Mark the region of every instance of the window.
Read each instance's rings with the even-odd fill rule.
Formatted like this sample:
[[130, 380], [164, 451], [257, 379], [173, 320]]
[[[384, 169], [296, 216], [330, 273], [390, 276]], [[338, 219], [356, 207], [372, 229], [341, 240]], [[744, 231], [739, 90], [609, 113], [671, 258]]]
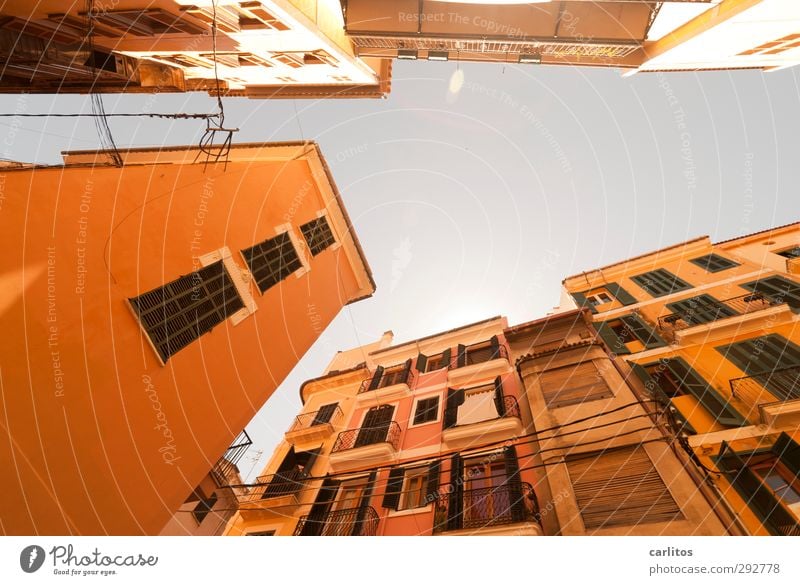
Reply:
[[791, 34], [786, 36], [764, 43], [753, 48], [741, 52], [739, 55], [752, 55], [756, 54], [763, 55], [773, 55], [781, 53], [785, 51], [800, 47], [800, 34]]
[[258, 29], [271, 29], [281, 31], [289, 30], [289, 27], [264, 8], [260, 2], [254, 1], [238, 3], [240, 12], [239, 23], [242, 30]]
[[390, 470], [382, 503], [382, 507], [397, 510], [409, 510], [422, 508], [433, 502], [437, 497], [441, 462], [435, 461], [428, 465], [411, 468], [394, 468]]
[[[785, 277], [781, 276], [773, 276], [740, 285], [746, 289], [762, 294], [773, 304], [787, 303], [795, 312], [800, 311], [800, 284]], [[758, 299], [754, 299], [758, 304], [755, 306], [759, 306]]]
[[199, 56], [212, 62], [216, 61], [217, 64], [233, 68], [239, 68], [239, 54], [231, 52], [217, 52], [216, 54], [212, 53], [203, 53]]
[[312, 255], [315, 256], [336, 242], [325, 215], [318, 218], [301, 226], [301, 231], [308, 245]]
[[210, 29], [216, 17], [216, 26], [218, 30], [227, 33], [238, 33], [240, 30], [238, 20], [238, 15], [232, 7], [216, 5], [203, 7], [193, 6], [188, 6], [180, 9], [201, 21]]
[[244, 535], [246, 536], [275, 536], [276, 534], [276, 530], [264, 530], [266, 531], [261, 531], [248, 532]]
[[763, 336], [738, 342], [716, 348], [722, 355], [780, 400], [790, 400], [800, 398], [800, 347], [778, 334], [770, 334]]
[[222, 261], [218, 261], [190, 274], [181, 277], [161, 287], [128, 300], [164, 364], [173, 355], [244, 307], [243, 302]]
[[385, 369], [378, 386], [378, 388], [382, 388], [406, 382], [407, 372], [404, 364]]
[[644, 345], [646, 350], [665, 346], [666, 342], [635, 312], [615, 320], [594, 323], [597, 332], [612, 352], [618, 355], [631, 353], [635, 348], [627, 344], [638, 340]]
[[734, 310], [710, 295], [703, 294], [698, 296], [666, 304], [667, 308], [676, 316], [691, 326], [707, 323], [739, 314]]
[[623, 305], [632, 305], [638, 302], [635, 298], [618, 284], [615, 282], [604, 284], [604, 287], [595, 288], [582, 292], [578, 292], [570, 293], [579, 307], [588, 307], [593, 313], [597, 313], [596, 306], [612, 303], [616, 300]]
[[433, 356], [426, 356], [423, 354], [419, 354], [416, 364], [416, 367], [419, 372], [426, 373], [432, 372], [450, 366], [451, 353], [449, 349], [441, 353]]
[[272, 58], [277, 62], [287, 66], [291, 68], [300, 68], [304, 65], [301, 56], [295, 54], [287, 53], [277, 53], [272, 55]]
[[270, 288], [303, 266], [291, 240], [289, 233], [285, 232], [252, 247], [241, 251], [262, 295]]
[[788, 248], [780, 251], [776, 251], [775, 253], [788, 259], [800, 258], [800, 246], [793, 246], [795, 247]]
[[338, 407], [338, 403], [334, 403], [330, 404], [327, 404], [320, 407], [310, 425], [311, 426], [315, 426], [329, 423], [331, 420]]
[[373, 407], [368, 410], [359, 429], [354, 442], [354, 447], [370, 445], [385, 442], [389, 439], [389, 431], [393, 423], [392, 419], [395, 407], [391, 405], [380, 405], [382, 406]]
[[675, 376], [664, 363], [655, 363], [644, 366], [645, 370], [662, 391], [664, 395], [670, 398], [686, 395], [680, 379]]
[[603, 304], [612, 302], [613, 298], [606, 292], [597, 292], [599, 293], [587, 295], [587, 299], [590, 305], [595, 306]]
[[435, 422], [438, 418], [439, 404], [439, 396], [435, 396], [418, 400], [416, 404], [416, 408], [413, 420], [413, 425], [419, 425], [431, 422]]
[[547, 407], [552, 409], [611, 397], [614, 396], [592, 360], [572, 365], [553, 369], [542, 372], [539, 379], [544, 399]]
[[[194, 35], [204, 34], [207, 30], [205, 26], [200, 26], [182, 19], [180, 17], [160, 9], [140, 9], [136, 10], [118, 10], [94, 11], [94, 20], [103, 26], [115, 29], [123, 33], [138, 36], [155, 36], [163, 34], [182, 33]], [[86, 12], [80, 12], [79, 16], [86, 16]]]
[[723, 441], [716, 464], [746, 504], [763, 523], [765, 528], [773, 535], [800, 536], [800, 485], [797, 480], [800, 475], [800, 445], [785, 432], [779, 435], [770, 449], [744, 453], [734, 451], [728, 443]]
[[585, 528], [590, 529], [673, 521], [683, 518], [679, 508], [642, 446], [617, 449], [566, 457], [567, 470], [572, 482], [575, 496]]
[[668, 295], [679, 291], [688, 289], [693, 287], [665, 269], [658, 269], [631, 277], [631, 280], [653, 297], [658, 297]]
[[205, 68], [213, 68], [213, 63], [200, 58], [188, 55], [178, 54], [173, 54], [169, 55], [152, 55], [151, 58], [157, 60], [164, 61], [170, 64], [188, 68], [198, 67]]
[[292, 445], [274, 475], [272, 475], [262, 494], [262, 499], [285, 496], [297, 492], [304, 484], [305, 480], [311, 473], [314, 463], [319, 455], [321, 448], [305, 451], [296, 452]]
[[268, 60], [260, 56], [250, 53], [242, 53], [238, 55], [238, 66], [252, 66], [267, 67], [271, 67], [274, 65]]
[[192, 512], [195, 519], [198, 524], [201, 524], [206, 517], [212, 510], [218, 499], [216, 493], [212, 493], [210, 497], [201, 499]]
[[712, 253], [707, 255], [692, 259], [689, 261], [708, 272], [713, 273], [725, 270], [740, 265], [736, 262], [717, 254]]
[[459, 344], [457, 350], [457, 359], [456, 364], [459, 368], [464, 366], [477, 364], [493, 360], [502, 357], [506, 357], [505, 350], [501, 345], [497, 336], [493, 336], [490, 340], [473, 344], [467, 346]]

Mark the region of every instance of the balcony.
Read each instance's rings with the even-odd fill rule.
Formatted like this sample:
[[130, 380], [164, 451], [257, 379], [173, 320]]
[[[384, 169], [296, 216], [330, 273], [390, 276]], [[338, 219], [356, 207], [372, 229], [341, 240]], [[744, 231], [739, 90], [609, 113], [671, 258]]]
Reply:
[[448, 383], [452, 386], [462, 386], [473, 382], [506, 374], [512, 369], [508, 359], [508, 353], [505, 346], [488, 341], [460, 347], [455, 360], [451, 361], [448, 367]]
[[241, 482], [237, 465], [239, 461], [246, 451], [252, 445], [252, 441], [247, 432], [243, 430], [228, 448], [223, 456], [216, 462], [211, 471], [211, 475], [218, 487], [221, 487]]
[[733, 397], [741, 402], [744, 406], [740, 409], [746, 417], [748, 421], [754, 424], [766, 424], [775, 427], [800, 425], [800, 366], [791, 366], [749, 376], [730, 380], [730, 386]]
[[237, 494], [239, 512], [245, 517], [249, 517], [273, 510], [283, 514], [290, 512], [292, 508], [299, 505], [298, 493], [305, 484], [307, 476], [303, 471], [291, 470], [270, 475], [261, 476], [257, 478], [256, 483], [247, 486]]
[[714, 312], [689, 310], [667, 314], [658, 318], [658, 330], [671, 344], [692, 333], [686, 330], [698, 327], [697, 331], [704, 331], [711, 327], [717, 327], [716, 323], [724, 321], [726, 325], [730, 324], [738, 327], [740, 323], [748, 319], [748, 315], [783, 305], [785, 309], [789, 309], [784, 300], [771, 298], [761, 293], [756, 292], [720, 301], [720, 305]]
[[360, 403], [372, 400], [379, 400], [384, 401], [397, 400], [411, 396], [411, 388], [415, 379], [415, 374], [411, 367], [411, 363], [407, 363], [394, 366], [383, 369], [378, 380], [375, 375], [364, 380], [359, 389], [356, 400]]
[[376, 536], [379, 520], [379, 516], [373, 508], [367, 507], [343, 509], [329, 512], [319, 519], [312, 518], [310, 514], [301, 517], [294, 532], [294, 536]]
[[341, 423], [343, 416], [342, 410], [337, 406], [331, 411], [319, 410], [314, 412], [306, 413], [297, 416], [289, 430], [285, 434], [286, 441], [301, 450], [314, 445], [328, 438], [333, 434], [335, 426]]
[[458, 487], [451, 484], [441, 486], [439, 491], [440, 495], [434, 504], [434, 520], [433, 533], [450, 535], [478, 533], [482, 534], [527, 535], [542, 535], [538, 502], [531, 484], [512, 480], [500, 486], [466, 490], [459, 492]]
[[377, 465], [393, 458], [399, 448], [401, 431], [399, 424], [392, 420], [388, 425], [345, 430], [339, 433], [328, 460], [331, 467], [334, 471], [344, 471]]
[[[483, 405], [475, 405], [466, 400], [459, 408], [455, 424], [444, 429], [442, 435], [442, 441], [447, 449], [459, 449], [469, 447], [474, 443], [486, 444], [522, 434], [522, 425], [519, 406], [517, 400], [511, 396], [502, 396], [502, 406], [499, 410], [490, 395]], [[496, 386], [488, 385], [469, 390], [477, 396], [484, 393], [494, 393]]]

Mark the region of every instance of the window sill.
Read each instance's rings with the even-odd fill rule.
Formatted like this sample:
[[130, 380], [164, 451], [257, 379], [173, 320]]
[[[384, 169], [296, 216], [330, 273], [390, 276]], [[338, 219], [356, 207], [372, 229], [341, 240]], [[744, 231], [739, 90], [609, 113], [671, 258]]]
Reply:
[[433, 504], [431, 503], [426, 506], [417, 508], [402, 510], [390, 511], [387, 517], [392, 518], [424, 513], [428, 513], [432, 512], [433, 508]]

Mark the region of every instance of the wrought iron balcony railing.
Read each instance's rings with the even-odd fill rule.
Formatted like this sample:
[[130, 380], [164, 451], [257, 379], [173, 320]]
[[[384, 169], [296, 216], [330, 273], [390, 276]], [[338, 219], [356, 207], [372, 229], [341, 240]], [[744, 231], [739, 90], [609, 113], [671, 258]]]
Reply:
[[296, 416], [292, 425], [287, 432], [293, 432], [307, 429], [316, 426], [328, 423], [335, 425], [341, 421], [344, 415], [339, 406], [336, 406], [333, 412], [321, 410], [303, 414]]
[[302, 488], [305, 484], [307, 476], [304, 472], [296, 470], [291, 470], [258, 477], [255, 483], [248, 486], [246, 490], [236, 495], [239, 503], [252, 503], [272, 498], [285, 496], [294, 494]]
[[731, 394], [745, 405], [745, 413], [751, 422], [756, 421], [760, 418], [759, 406], [791, 400], [800, 399], [800, 366], [792, 366], [730, 380]]
[[[482, 423], [493, 420], [510, 417], [521, 418], [520, 411], [518, 402], [516, 398], [512, 396], [503, 396], [502, 401], [502, 411], [498, 410], [497, 416], [493, 418], [488, 418], [483, 420], [464, 422], [459, 422], [458, 415], [456, 410], [456, 417], [452, 420], [448, 415], [443, 422], [443, 428], [445, 429]], [[490, 391], [494, 390], [494, 385], [487, 385], [486, 388]], [[481, 386], [471, 390], [480, 390]]]
[[401, 431], [399, 424], [392, 420], [388, 425], [383, 425], [371, 427], [363, 427], [356, 429], [349, 429], [339, 433], [332, 449], [332, 453], [380, 443], [388, 443], [392, 445], [396, 451], [399, 447], [399, 442]]
[[667, 314], [658, 318], [658, 329], [672, 339], [675, 332], [701, 324], [747, 314], [762, 310], [786, 303], [782, 300], [771, 298], [761, 293], [754, 292], [744, 295], [725, 300], [719, 301], [720, 304], [715, 311], [704, 306], [696, 311], [691, 309]]
[[376, 536], [379, 520], [379, 516], [372, 507], [366, 506], [364, 507], [343, 509], [329, 512], [318, 518], [314, 518], [312, 514], [301, 516], [294, 533], [295, 536]]
[[531, 484], [510, 480], [504, 484], [499, 486], [459, 491], [453, 484], [445, 484], [439, 488], [439, 497], [435, 502], [434, 533], [465, 529], [478, 529], [493, 526], [524, 522], [540, 522], [540, 515], [538, 501]]
[[362, 381], [358, 392], [359, 394], [398, 384], [405, 384], [412, 387], [417, 376], [413, 368], [406, 368], [405, 364], [400, 365], [393, 366], [384, 370], [379, 383], [377, 387], [372, 388], [372, 376]]
[[501, 344], [495, 346], [489, 345], [485, 342], [479, 342], [465, 347], [463, 362], [459, 362], [459, 355], [454, 355], [447, 369], [454, 369], [502, 358], [508, 360], [508, 353], [506, 347]]
[[219, 487], [223, 487], [241, 481], [238, 477], [238, 463], [243, 455], [252, 444], [252, 441], [247, 432], [243, 429], [222, 457], [216, 462], [211, 471], [211, 475]]

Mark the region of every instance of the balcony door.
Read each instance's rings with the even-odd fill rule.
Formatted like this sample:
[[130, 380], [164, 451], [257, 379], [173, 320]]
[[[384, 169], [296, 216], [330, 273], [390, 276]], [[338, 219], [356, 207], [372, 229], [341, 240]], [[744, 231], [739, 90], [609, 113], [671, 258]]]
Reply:
[[340, 536], [347, 536], [352, 534], [358, 520], [358, 512], [367, 487], [367, 479], [361, 479], [341, 484], [339, 491], [332, 506], [328, 521], [323, 530], [323, 535]]
[[374, 444], [386, 441], [389, 428], [391, 424], [394, 411], [394, 406], [390, 405], [381, 405], [370, 409], [366, 414], [354, 445], [356, 447]]
[[510, 515], [511, 502], [509, 489], [506, 484], [508, 478], [506, 468], [506, 464], [502, 461], [490, 463], [483, 460], [478, 460], [465, 463], [465, 485], [463, 514], [464, 514], [464, 528], [486, 525], [496, 521], [508, 521], [505, 517]]

